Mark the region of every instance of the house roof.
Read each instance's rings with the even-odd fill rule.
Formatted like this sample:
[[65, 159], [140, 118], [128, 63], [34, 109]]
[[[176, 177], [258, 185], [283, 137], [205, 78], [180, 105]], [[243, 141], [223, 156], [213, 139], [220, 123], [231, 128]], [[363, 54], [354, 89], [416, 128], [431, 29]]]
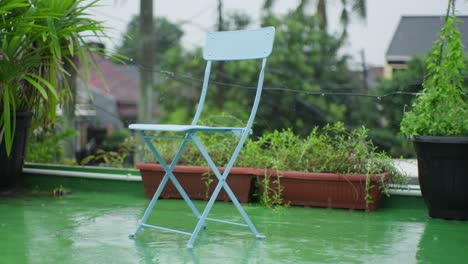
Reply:
[[129, 77], [125, 72], [121, 70], [121, 67], [135, 67], [133, 66], [118, 66], [107, 60], [101, 56], [95, 55], [98, 67], [102, 75], [102, 81], [98, 74], [90, 66], [90, 78], [89, 85], [93, 87], [103, 94], [112, 95], [117, 102], [136, 103], [138, 99], [139, 87], [139, 81]]
[[[410, 60], [412, 56], [426, 54], [432, 46], [434, 41], [437, 39], [439, 30], [443, 27], [443, 17], [439, 16], [402, 16], [386, 54], [387, 62], [404, 62]], [[468, 16], [458, 16], [461, 21], [459, 28], [462, 34], [462, 42], [466, 48], [468, 45]]]
[[[93, 68], [92, 66], [89, 66], [90, 72], [90, 79], [88, 84], [90, 88], [104, 95], [112, 96], [115, 100], [118, 106], [118, 111], [121, 116], [127, 118], [136, 118], [137, 114], [137, 103], [139, 95], [139, 70], [136, 66], [130, 65], [117, 65], [97, 54], [95, 55], [97, 66], [101, 72], [102, 78], [99, 75]], [[153, 114], [158, 114], [157, 102], [154, 102]], [[155, 72], [154, 76], [154, 80], [159, 82], [159, 77]]]

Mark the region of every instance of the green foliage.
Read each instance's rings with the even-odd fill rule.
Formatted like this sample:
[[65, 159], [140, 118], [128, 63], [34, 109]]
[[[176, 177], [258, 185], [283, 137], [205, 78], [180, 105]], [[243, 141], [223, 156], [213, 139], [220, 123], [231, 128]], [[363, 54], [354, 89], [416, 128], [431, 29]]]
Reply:
[[246, 14], [242, 12], [238, 11], [233, 11], [235, 12], [228, 13], [227, 19], [224, 22], [223, 29], [232, 30], [238, 30], [246, 28], [251, 22], [251, 18]]
[[[162, 61], [159, 61], [159, 65], [164, 69], [171, 72], [162, 75], [163, 82], [157, 86], [157, 91], [159, 95], [160, 119], [160, 123], [179, 123], [177, 124], [189, 123], [195, 114], [196, 104], [199, 99], [201, 88], [201, 83], [196, 81], [190, 81], [189, 78], [202, 78], [204, 69], [204, 61], [202, 56], [201, 49], [190, 51], [185, 51], [181, 46], [177, 46], [168, 50]], [[172, 71], [176, 74], [181, 74], [190, 73], [187, 80], [173, 76]]]
[[107, 135], [106, 135], [101, 144], [101, 147], [106, 150], [117, 150], [121, 145], [121, 144], [127, 140], [132, 137], [130, 130], [126, 129], [121, 129], [113, 132]]
[[431, 52], [427, 60], [427, 70], [428, 74], [423, 83], [423, 92], [414, 103], [411, 111], [405, 113], [404, 117], [401, 123], [401, 130], [406, 136], [413, 137], [418, 135], [435, 136], [468, 136], [468, 101], [466, 92], [463, 89], [463, 78], [462, 71], [465, 69], [463, 48], [460, 32], [456, 25], [457, 21], [456, 17], [449, 16], [439, 33], [439, 39], [435, 41]]
[[113, 167], [122, 168], [131, 165], [128, 159], [133, 154], [136, 147], [136, 142], [131, 133], [128, 129], [122, 129], [115, 131], [110, 134], [106, 135], [101, 144], [101, 149], [98, 149], [95, 154], [87, 156], [81, 161], [81, 165], [85, 165], [91, 163], [91, 162], [99, 164], [99, 166], [109, 167]]
[[89, 64], [96, 68], [96, 64], [92, 53], [87, 58], [86, 51], [90, 51], [91, 47], [84, 45], [83, 32], [88, 36], [103, 37], [103, 24], [94, 20], [86, 13], [88, 9], [96, 5], [97, 1], [70, 0], [1, 0], [0, 6], [0, 140], [4, 140], [7, 154], [10, 154], [16, 125], [15, 114], [17, 110], [41, 112], [40, 118], [45, 122], [55, 122], [56, 105], [72, 99], [67, 77], [71, 74], [66, 69], [66, 65], [78, 72], [77, 59], [84, 65], [84, 73], [77, 73], [81, 79], [89, 79]]
[[[216, 165], [221, 166], [225, 166], [228, 162], [234, 150], [239, 139], [237, 136], [231, 134], [209, 133], [200, 133], [198, 136], [209, 154], [213, 159]], [[189, 142], [179, 160], [178, 164], [184, 164], [198, 166], [207, 166], [206, 161], [197, 148], [192, 142]], [[155, 140], [154, 144], [159, 152], [167, 163], [171, 162], [180, 145], [180, 141], [174, 141], [170, 140], [160, 141]], [[246, 126], [241, 121], [232, 116], [224, 114], [217, 115], [212, 114], [206, 120], [201, 122], [201, 125], [235, 126], [240, 127]], [[153, 161], [156, 162], [154, 156], [146, 148], [145, 160]], [[165, 133], [164, 136], [180, 136], [180, 134], [175, 134]]]
[[[372, 143], [367, 137], [367, 129], [363, 127], [349, 131], [345, 128], [343, 123], [338, 122], [332, 125], [327, 125], [321, 129], [316, 126], [307, 138], [301, 138], [293, 133], [290, 129], [265, 133], [256, 141], [248, 141], [242, 152], [238, 162], [239, 166], [270, 169], [281, 171], [327, 172], [349, 174], [366, 174], [366, 204], [372, 201], [369, 190], [376, 186], [371, 185], [370, 175], [388, 172], [393, 174], [392, 182], [401, 183], [406, 183], [406, 177], [400, 174], [392, 164], [391, 158], [385, 152], [378, 152]], [[282, 202], [281, 196], [282, 188], [280, 184], [282, 174], [278, 173], [278, 177], [263, 177], [258, 184], [263, 191], [259, 194], [260, 200], [265, 206], [269, 207]], [[387, 187], [387, 182], [382, 180], [379, 187], [386, 193]]]
[[[389, 172], [393, 174], [392, 182], [406, 185], [407, 179], [392, 164], [392, 160], [386, 153], [377, 151], [375, 146], [367, 137], [368, 130], [363, 127], [349, 131], [345, 127], [343, 123], [338, 122], [332, 125], [327, 125], [321, 129], [317, 127], [304, 139], [293, 133], [291, 129], [280, 131], [266, 132], [256, 140], [247, 140], [234, 166], [284, 171], [324, 172], [348, 174], [364, 174], [368, 176], [366, 182], [366, 191], [374, 188], [370, 181], [371, 175]], [[210, 134], [201, 134], [200, 137], [211, 157], [217, 166], [225, 166], [231, 156], [239, 137], [214, 136]], [[271, 177], [267, 175], [257, 182], [257, 187], [262, 191], [257, 194], [261, 203], [268, 207], [282, 204], [282, 197], [281, 174], [277, 177]], [[205, 161], [194, 144], [189, 144], [177, 164], [184, 165], [190, 165], [207, 166]], [[157, 141], [155, 146], [166, 162], [170, 164], [181, 142], [168, 141]], [[208, 174], [203, 177], [208, 188], [212, 183], [213, 175]], [[387, 182], [382, 181], [379, 187], [385, 192], [387, 188]], [[154, 157], [148, 152], [145, 159], [154, 162]], [[371, 197], [367, 194], [366, 201], [371, 201]]]
[[272, 177], [266, 173], [263, 178], [257, 177], [256, 184], [257, 189], [261, 192], [256, 192], [253, 196], [258, 196], [261, 204], [268, 208], [280, 208], [279, 205], [284, 205], [282, 197], [282, 192], [284, 188], [281, 184], [281, 177]]
[[[343, 123], [339, 122], [322, 128], [316, 127], [305, 139], [293, 133], [291, 129], [280, 131], [267, 132], [256, 140], [248, 139], [245, 144], [235, 166], [277, 170], [284, 171], [327, 172], [339, 173], [374, 174], [386, 172], [398, 173], [392, 165], [390, 157], [383, 152], [378, 152], [373, 144], [367, 137], [367, 129], [363, 127], [349, 131], [345, 128]], [[200, 136], [208, 152], [218, 166], [222, 166], [227, 163], [236, 145], [238, 138], [234, 136], [230, 137], [224, 135], [216, 136], [206, 133]], [[206, 165], [203, 158], [193, 144], [189, 144], [181, 158], [178, 164], [199, 165]], [[166, 162], [170, 162], [178, 148], [180, 142], [168, 141], [159, 141], [155, 145]], [[149, 154], [148, 159], [154, 161]]]
[[[81, 165], [86, 165], [91, 162], [97, 163], [101, 166], [106, 167], [120, 168], [127, 167], [131, 167], [134, 165], [126, 160], [134, 153], [136, 146], [136, 142], [134, 138], [130, 135], [119, 142], [112, 142], [109, 149], [98, 149], [94, 155], [90, 155], [81, 160]], [[125, 132], [121, 133], [118, 133], [111, 137], [113, 138], [115, 137], [121, 139], [122, 136], [126, 134]], [[116, 148], [116, 143], [118, 145]]]
[[[296, 89], [305, 92], [348, 92], [353, 88], [358, 88], [356, 75], [350, 72], [347, 65], [348, 57], [338, 54], [342, 44], [339, 38], [328, 34], [320, 28], [318, 17], [308, 15], [301, 12], [292, 12], [282, 16], [275, 16], [271, 15], [264, 18], [263, 24], [275, 26], [277, 30], [274, 50], [268, 62], [265, 80], [265, 87], [280, 87]], [[345, 119], [354, 101], [341, 97], [329, 97], [311, 96], [283, 91], [268, 91], [268, 96], [263, 96], [258, 115], [256, 127], [260, 133], [267, 130], [290, 128], [297, 133], [307, 135], [315, 125], [323, 125], [327, 123]]]
[[[398, 96], [390, 96], [382, 98], [378, 101], [370, 101], [368, 105], [363, 107], [365, 114], [361, 115], [367, 126], [374, 128], [369, 131], [369, 136], [377, 147], [386, 151], [393, 157], [405, 156], [406, 157], [415, 155], [411, 145], [400, 132], [400, 123], [403, 116], [405, 106], [410, 106], [415, 96], [407, 95], [400, 95]], [[412, 93], [416, 93], [420, 92], [422, 88], [421, 84], [425, 75], [425, 69], [426, 65], [423, 57], [418, 56], [411, 59], [406, 65], [406, 69], [394, 72], [391, 79], [380, 79], [377, 85], [372, 92], [376, 95], [388, 94], [397, 91]]]
[[[348, 57], [337, 55], [341, 45], [340, 39], [321, 30], [317, 18], [313, 16], [293, 12], [280, 16], [268, 15], [263, 18], [262, 25], [277, 27], [274, 51], [269, 59], [263, 87], [279, 87], [297, 89], [306, 92], [347, 92], [354, 87], [359, 87], [357, 77], [347, 67]], [[276, 90], [264, 92], [256, 121], [254, 134], [258, 136], [264, 132], [289, 127], [296, 132], [306, 136], [315, 125], [323, 125], [328, 122], [347, 119], [351, 111], [362, 107], [355, 105], [354, 99], [344, 98], [327, 98], [316, 96], [306, 96], [302, 94]], [[199, 98], [205, 65], [200, 49], [188, 51], [176, 45], [170, 49], [165, 54], [157, 63], [162, 69], [167, 70], [164, 81], [155, 86], [159, 95], [160, 123], [186, 123], [191, 121]], [[243, 120], [251, 108], [254, 90], [223, 85], [218, 82], [255, 87], [260, 67], [259, 61], [225, 62], [222, 74], [218, 74], [218, 63], [214, 63], [205, 107], [206, 111], [202, 115], [220, 111], [216, 97], [218, 89], [224, 89], [224, 105], [221, 111]], [[240, 21], [244, 15], [235, 14], [224, 20], [230, 29], [245, 27]], [[355, 116], [355, 120], [361, 120], [363, 116]], [[326, 49], [321, 48], [321, 43], [325, 44]]]
[[30, 162], [43, 163], [58, 163], [63, 161], [64, 156], [62, 144], [66, 140], [71, 137], [77, 136], [78, 132], [73, 130], [69, 130], [69, 129], [56, 133], [56, 130], [50, 127], [45, 128], [43, 127], [38, 127], [32, 131], [27, 145], [26, 153], [26, 161]]
[[213, 173], [205, 173], [202, 175], [202, 179], [205, 185], [205, 199], [209, 199], [210, 197], [210, 188], [211, 186], [214, 182], [214, 177]]
[[367, 139], [367, 129], [363, 127], [349, 131], [345, 128], [343, 123], [339, 122], [332, 125], [327, 125], [321, 129], [317, 127], [304, 139], [295, 134], [289, 129], [281, 131], [268, 132], [264, 134], [257, 140], [249, 140], [243, 149], [241, 157], [238, 162], [239, 166], [248, 167], [263, 168], [286, 171], [327, 172], [342, 173], [375, 174], [385, 172], [396, 172], [391, 163], [391, 158], [382, 152], [378, 152], [372, 142]]
[[[353, 16], [362, 20], [365, 20], [367, 15], [367, 6], [365, 0], [342, 0], [341, 3], [340, 22], [342, 29], [341, 38], [344, 40], [347, 36], [347, 29], [349, 25], [350, 20]], [[329, 22], [328, 14], [327, 10], [328, 10], [329, 3], [333, 4], [333, 8], [337, 7], [336, 1], [319, 0], [312, 2], [316, 4], [315, 11], [316, 9], [316, 16], [320, 18], [322, 28], [327, 29]], [[296, 8], [295, 12], [304, 13], [308, 6], [311, 2], [310, 0], [301, 0]], [[276, 1], [274, 0], [265, 0], [263, 6], [264, 9], [270, 14], [272, 13], [272, 9]]]

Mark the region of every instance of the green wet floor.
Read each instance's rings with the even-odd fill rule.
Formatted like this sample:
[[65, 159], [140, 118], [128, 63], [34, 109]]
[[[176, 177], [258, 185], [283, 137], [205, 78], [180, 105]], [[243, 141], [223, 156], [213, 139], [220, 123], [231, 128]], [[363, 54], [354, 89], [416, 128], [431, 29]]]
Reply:
[[[149, 201], [145, 199], [139, 185], [119, 186], [104, 188], [107, 184], [95, 185], [95, 190], [84, 183], [79, 188], [72, 186], [70, 195], [58, 198], [50, 196], [30, 194], [19, 198], [0, 198], [0, 263], [177, 263], [399, 263], [468, 263], [468, 222], [430, 220], [420, 198], [390, 198], [379, 211], [371, 213], [356, 211], [293, 207], [271, 210], [255, 205], [244, 205], [245, 209], [261, 233], [268, 237], [263, 240], [256, 240], [246, 228], [210, 222], [207, 230], [202, 231], [193, 250], [186, 249], [187, 236], [149, 229], [145, 229], [135, 241], [127, 237], [133, 232]], [[158, 204], [149, 222], [188, 231], [195, 226], [195, 218], [182, 200], [162, 200]], [[215, 203], [211, 217], [241, 221], [231, 203]], [[205, 202], [195, 202], [200, 209]]]

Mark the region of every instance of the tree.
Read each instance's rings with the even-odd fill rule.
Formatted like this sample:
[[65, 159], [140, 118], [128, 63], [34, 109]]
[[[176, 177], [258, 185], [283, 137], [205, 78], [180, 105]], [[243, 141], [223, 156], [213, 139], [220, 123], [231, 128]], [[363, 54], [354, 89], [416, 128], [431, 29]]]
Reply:
[[277, 30], [275, 48], [268, 64], [268, 73], [265, 80], [265, 87], [285, 87], [306, 92], [304, 93], [292, 93], [288, 91], [268, 92], [262, 99], [263, 106], [259, 111], [259, 116], [269, 116], [268, 120], [263, 121], [266, 129], [290, 127], [300, 133], [307, 134], [314, 125], [322, 125], [326, 123], [346, 119], [347, 109], [352, 107], [347, 99], [342, 97], [325, 98], [320, 96], [307, 95], [307, 92], [350, 92], [359, 87], [357, 78], [348, 69], [347, 65], [348, 57], [337, 54], [341, 46], [341, 41], [335, 37], [322, 30], [317, 17], [296, 10], [280, 18], [271, 14], [264, 17], [263, 24], [276, 26]]
[[[263, 17], [262, 25], [275, 26], [277, 30], [274, 51], [268, 61], [267, 72], [264, 85], [265, 89], [256, 121], [255, 130], [256, 135], [269, 130], [291, 128], [296, 132], [306, 135], [316, 125], [323, 125], [329, 122], [346, 121], [351, 117], [352, 110], [361, 108], [354, 101], [346, 97], [325, 97], [307, 94], [307, 92], [353, 92], [361, 85], [357, 76], [348, 69], [348, 57], [338, 54], [342, 44], [339, 38], [329, 34], [321, 29], [319, 20], [316, 16], [294, 11], [280, 17], [272, 13]], [[195, 109], [195, 104], [198, 100], [205, 63], [201, 55], [201, 50], [187, 51], [181, 46], [174, 46], [166, 51], [159, 62], [168, 73], [166, 79], [158, 85], [161, 122], [185, 123], [190, 121]], [[202, 118], [222, 114], [217, 103], [217, 92], [212, 89], [224, 88], [224, 102], [222, 112], [242, 120], [246, 120], [245, 111], [251, 107], [254, 90], [248, 88], [255, 87], [259, 65], [258, 61], [225, 62], [221, 84], [215, 69], [212, 73], [205, 109]], [[224, 30], [244, 28], [250, 20], [246, 15], [237, 13], [223, 17]], [[269, 88], [290, 88], [296, 91], [269, 90]], [[217, 69], [217, 61], [211, 68]], [[323, 50], [321, 43], [326, 43]]]
[[[347, 67], [348, 57], [337, 54], [342, 45], [340, 39], [321, 30], [317, 17], [297, 12], [292, 12], [282, 16], [268, 15], [263, 18], [263, 24], [275, 26], [277, 30], [274, 51], [268, 62], [263, 95], [257, 118], [255, 133], [259, 135], [266, 130], [280, 129], [289, 127], [302, 134], [308, 134], [314, 125], [323, 125], [329, 122], [342, 121], [347, 118], [351, 109], [357, 108], [350, 99], [343, 97], [324, 98], [324, 97], [307, 95], [306, 92], [349, 92], [356, 89], [360, 84], [357, 78]], [[194, 109], [193, 105], [198, 98], [204, 66], [200, 51], [185, 51], [180, 47], [174, 47], [166, 53], [161, 63], [165, 65], [165, 70], [175, 73], [172, 77], [159, 86], [160, 93], [161, 120], [173, 122], [185, 122], [192, 116]], [[220, 111], [216, 103], [218, 94], [211, 89], [225, 88], [223, 112], [242, 120], [246, 119], [242, 110], [248, 110], [252, 103], [251, 99], [254, 90], [248, 88], [257, 85], [253, 82], [257, 77], [259, 64], [255, 61], [225, 62], [222, 81], [228, 85], [217, 82], [217, 72], [213, 72], [204, 114], [220, 115]], [[224, 29], [231, 29], [248, 23], [238, 23], [249, 19], [235, 19], [243, 16], [239, 14], [225, 17], [223, 24], [234, 26]], [[293, 88], [297, 92], [273, 90], [267, 88]], [[326, 43], [326, 50], [321, 48], [320, 43]], [[215, 61], [212, 69], [216, 69], [217, 63]]]
[[[351, 15], [355, 14], [358, 19], [365, 20], [367, 15], [367, 9], [366, 0], [342, 0], [342, 8], [340, 16], [340, 22], [342, 26], [342, 38], [346, 38], [347, 34], [347, 28], [349, 24]], [[316, 12], [320, 19], [320, 24], [323, 29], [326, 30], [328, 29], [327, 3], [331, 1], [323, 0], [317, 0]], [[310, 0], [303, 0], [300, 2], [307, 2]]]
[[[342, 6], [340, 17], [340, 22], [342, 26], [342, 31], [341, 35], [343, 40], [347, 35], [347, 28], [350, 21], [350, 17], [354, 14], [360, 19], [365, 20], [367, 15], [367, 9], [366, 0], [341, 0]], [[331, 1], [323, 0], [316, 0], [316, 15], [319, 19], [319, 23], [322, 30], [327, 31], [328, 27], [328, 18], [327, 11], [328, 9], [327, 4]], [[301, 0], [296, 8], [296, 12], [300, 12], [304, 13], [307, 5], [310, 4], [310, 0]], [[266, 12], [271, 14], [272, 7], [274, 6], [275, 0], [265, 0], [263, 7]]]
[[[373, 129], [369, 131], [369, 136], [379, 148], [388, 152], [393, 156], [412, 156], [414, 153], [411, 146], [400, 133], [400, 124], [405, 108], [410, 106], [414, 96], [410, 95], [398, 95], [392, 96], [384, 97], [377, 101], [370, 101], [362, 110], [368, 113], [364, 117], [364, 122]], [[392, 79], [380, 79], [377, 84], [372, 93], [376, 95], [383, 95], [399, 91], [403, 92], [416, 93], [422, 89], [421, 84], [425, 74], [425, 65], [423, 57], [416, 57], [407, 63], [407, 68], [403, 70], [394, 73]]]
[[[180, 45], [180, 41], [183, 35], [182, 29], [177, 25], [162, 17], [154, 17], [154, 31], [157, 33], [153, 35], [153, 42], [156, 46], [154, 59], [155, 63], [159, 65], [162, 58], [169, 49], [175, 46]], [[140, 16], [134, 16], [128, 25], [121, 45], [117, 49], [117, 53], [124, 55], [132, 59], [129, 63], [135, 64], [140, 63], [138, 52], [139, 43], [140, 39], [138, 35], [140, 20]]]

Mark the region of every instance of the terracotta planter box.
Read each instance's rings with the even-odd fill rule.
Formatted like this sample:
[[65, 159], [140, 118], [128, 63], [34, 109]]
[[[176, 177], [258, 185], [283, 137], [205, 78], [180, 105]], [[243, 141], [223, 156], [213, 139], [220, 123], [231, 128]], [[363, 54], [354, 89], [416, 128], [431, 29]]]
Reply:
[[[298, 205], [315, 207], [334, 208], [341, 208], [373, 211], [378, 208], [382, 193], [379, 187], [382, 178], [389, 179], [391, 175], [388, 173], [371, 176], [371, 186], [370, 193], [372, 201], [366, 209], [365, 193], [366, 179], [366, 174], [344, 174], [322, 173], [295, 172], [291, 171], [267, 171], [261, 170], [256, 172], [260, 180], [263, 180], [266, 174], [270, 176], [269, 186], [274, 190], [278, 190], [278, 183], [274, 182], [280, 174], [279, 181], [283, 189], [281, 195], [284, 204]], [[264, 191], [260, 184], [260, 192]]]
[[[215, 188], [218, 182], [216, 176], [212, 173], [210, 168], [198, 166], [187, 166], [177, 165], [173, 172], [175, 176], [190, 198], [198, 200], [208, 200]], [[232, 168], [227, 181], [233, 192], [241, 203], [245, 203], [249, 202], [253, 184], [254, 170], [249, 168]], [[136, 166], [140, 171], [142, 178], [146, 197], [152, 198], [165, 173], [161, 165], [154, 163], [138, 163]], [[164, 199], [182, 199], [182, 197], [170, 179], [163, 190], [160, 197]], [[217, 199], [223, 201], [231, 201], [223, 188]], [[206, 182], [203, 178], [207, 173], [211, 173], [211, 178], [213, 181], [208, 188]], [[221, 167], [221, 174], [224, 171]]]

